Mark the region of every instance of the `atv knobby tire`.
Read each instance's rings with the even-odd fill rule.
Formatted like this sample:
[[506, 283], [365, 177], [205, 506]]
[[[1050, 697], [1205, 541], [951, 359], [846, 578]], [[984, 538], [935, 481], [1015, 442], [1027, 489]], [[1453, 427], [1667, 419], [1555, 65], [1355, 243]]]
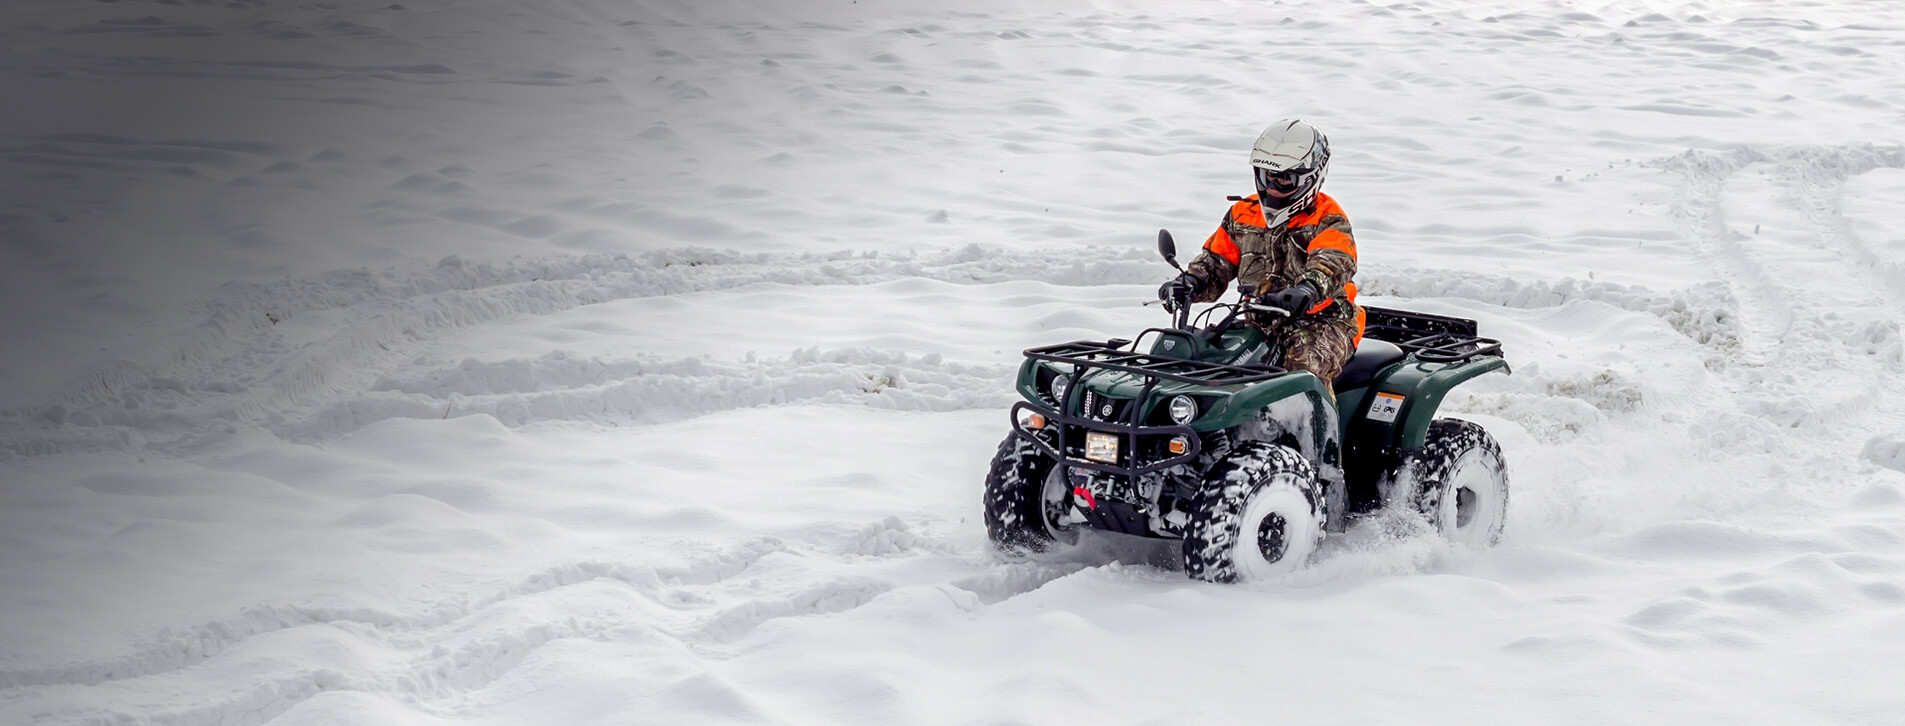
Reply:
[[984, 500], [986, 525], [989, 537], [998, 550], [1007, 554], [1043, 553], [1056, 544], [1075, 544], [1078, 534], [1075, 528], [1060, 527], [1053, 522], [1069, 500], [1056, 460], [1046, 455], [1034, 445], [1016, 435], [1009, 435], [1000, 445], [987, 476]]
[[1183, 542], [1185, 574], [1194, 579], [1224, 583], [1269, 578], [1303, 568], [1325, 535], [1326, 502], [1312, 467], [1295, 449], [1261, 442], [1245, 442], [1209, 469], [1191, 507], [1191, 516]]
[[1423, 449], [1411, 459], [1407, 480], [1412, 488], [1408, 501], [1451, 542], [1476, 546], [1491, 546], [1498, 542], [1504, 526], [1508, 501], [1508, 482], [1504, 460], [1497, 442], [1479, 425], [1457, 419], [1438, 419], [1430, 424]]

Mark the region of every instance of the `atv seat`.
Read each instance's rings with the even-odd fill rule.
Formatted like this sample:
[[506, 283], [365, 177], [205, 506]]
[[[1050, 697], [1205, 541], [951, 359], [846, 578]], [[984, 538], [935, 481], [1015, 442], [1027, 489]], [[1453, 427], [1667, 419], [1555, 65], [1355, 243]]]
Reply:
[[1370, 338], [1364, 338], [1350, 359], [1333, 381], [1333, 390], [1342, 391], [1366, 385], [1383, 369], [1403, 359], [1406, 355], [1401, 348], [1391, 342]]

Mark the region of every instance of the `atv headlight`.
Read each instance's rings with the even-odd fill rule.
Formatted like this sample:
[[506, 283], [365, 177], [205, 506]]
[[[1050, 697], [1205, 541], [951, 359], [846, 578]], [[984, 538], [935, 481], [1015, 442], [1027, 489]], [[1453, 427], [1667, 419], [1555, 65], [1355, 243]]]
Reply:
[[1089, 460], [1115, 465], [1118, 461], [1119, 435], [1111, 433], [1092, 431], [1087, 433], [1085, 443], [1085, 457]]
[[1180, 425], [1188, 424], [1198, 416], [1198, 409], [1195, 399], [1185, 395], [1180, 395], [1173, 398], [1169, 403], [1169, 415], [1174, 422]]
[[1049, 385], [1049, 390], [1056, 403], [1063, 405], [1068, 385], [1068, 377], [1063, 371], [1056, 371]]

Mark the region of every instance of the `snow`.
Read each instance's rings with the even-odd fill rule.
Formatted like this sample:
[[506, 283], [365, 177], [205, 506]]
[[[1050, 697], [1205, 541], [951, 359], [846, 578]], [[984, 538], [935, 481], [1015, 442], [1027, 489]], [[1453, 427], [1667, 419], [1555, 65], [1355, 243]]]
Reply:
[[[0, 723], [361, 724], [816, 723], [1898, 723], [1905, 642], [1905, 161], [1900, 9], [1881, 3], [1429, 0], [1401, 3], [871, 1], [218, 3], [12, 2], [0, 31], [0, 541]], [[1407, 516], [1380, 517], [1326, 541], [1311, 568], [1271, 582], [1217, 587], [1184, 579], [1171, 546], [1098, 538], [1049, 561], [1000, 561], [984, 542], [980, 482], [1005, 426], [1020, 349], [1132, 334], [1165, 318], [1140, 304], [1169, 273], [1151, 250], [1159, 226], [1194, 245], [1249, 182], [1243, 159], [1264, 123], [1306, 117], [1330, 134], [1336, 155], [1327, 187], [1356, 225], [1366, 303], [1474, 318], [1506, 347], [1515, 372], [1467, 382], [1443, 406], [1499, 438], [1514, 482], [1504, 541], [1485, 551], [1441, 544]]]

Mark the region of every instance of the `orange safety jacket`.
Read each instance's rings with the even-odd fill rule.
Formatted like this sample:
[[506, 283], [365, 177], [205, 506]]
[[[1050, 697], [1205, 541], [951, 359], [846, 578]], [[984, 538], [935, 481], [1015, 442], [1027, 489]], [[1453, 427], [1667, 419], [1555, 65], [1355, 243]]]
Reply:
[[1364, 327], [1364, 311], [1354, 303], [1358, 292], [1352, 279], [1357, 267], [1357, 254], [1351, 228], [1341, 206], [1334, 199], [1319, 191], [1311, 208], [1294, 215], [1279, 229], [1271, 231], [1255, 194], [1234, 203], [1215, 232], [1205, 241], [1204, 252], [1186, 269], [1203, 281], [1198, 299], [1208, 303], [1223, 295], [1232, 279], [1251, 281], [1261, 293], [1279, 290], [1306, 280], [1314, 284], [1324, 297], [1307, 314], [1339, 317], [1353, 324], [1359, 341]]

